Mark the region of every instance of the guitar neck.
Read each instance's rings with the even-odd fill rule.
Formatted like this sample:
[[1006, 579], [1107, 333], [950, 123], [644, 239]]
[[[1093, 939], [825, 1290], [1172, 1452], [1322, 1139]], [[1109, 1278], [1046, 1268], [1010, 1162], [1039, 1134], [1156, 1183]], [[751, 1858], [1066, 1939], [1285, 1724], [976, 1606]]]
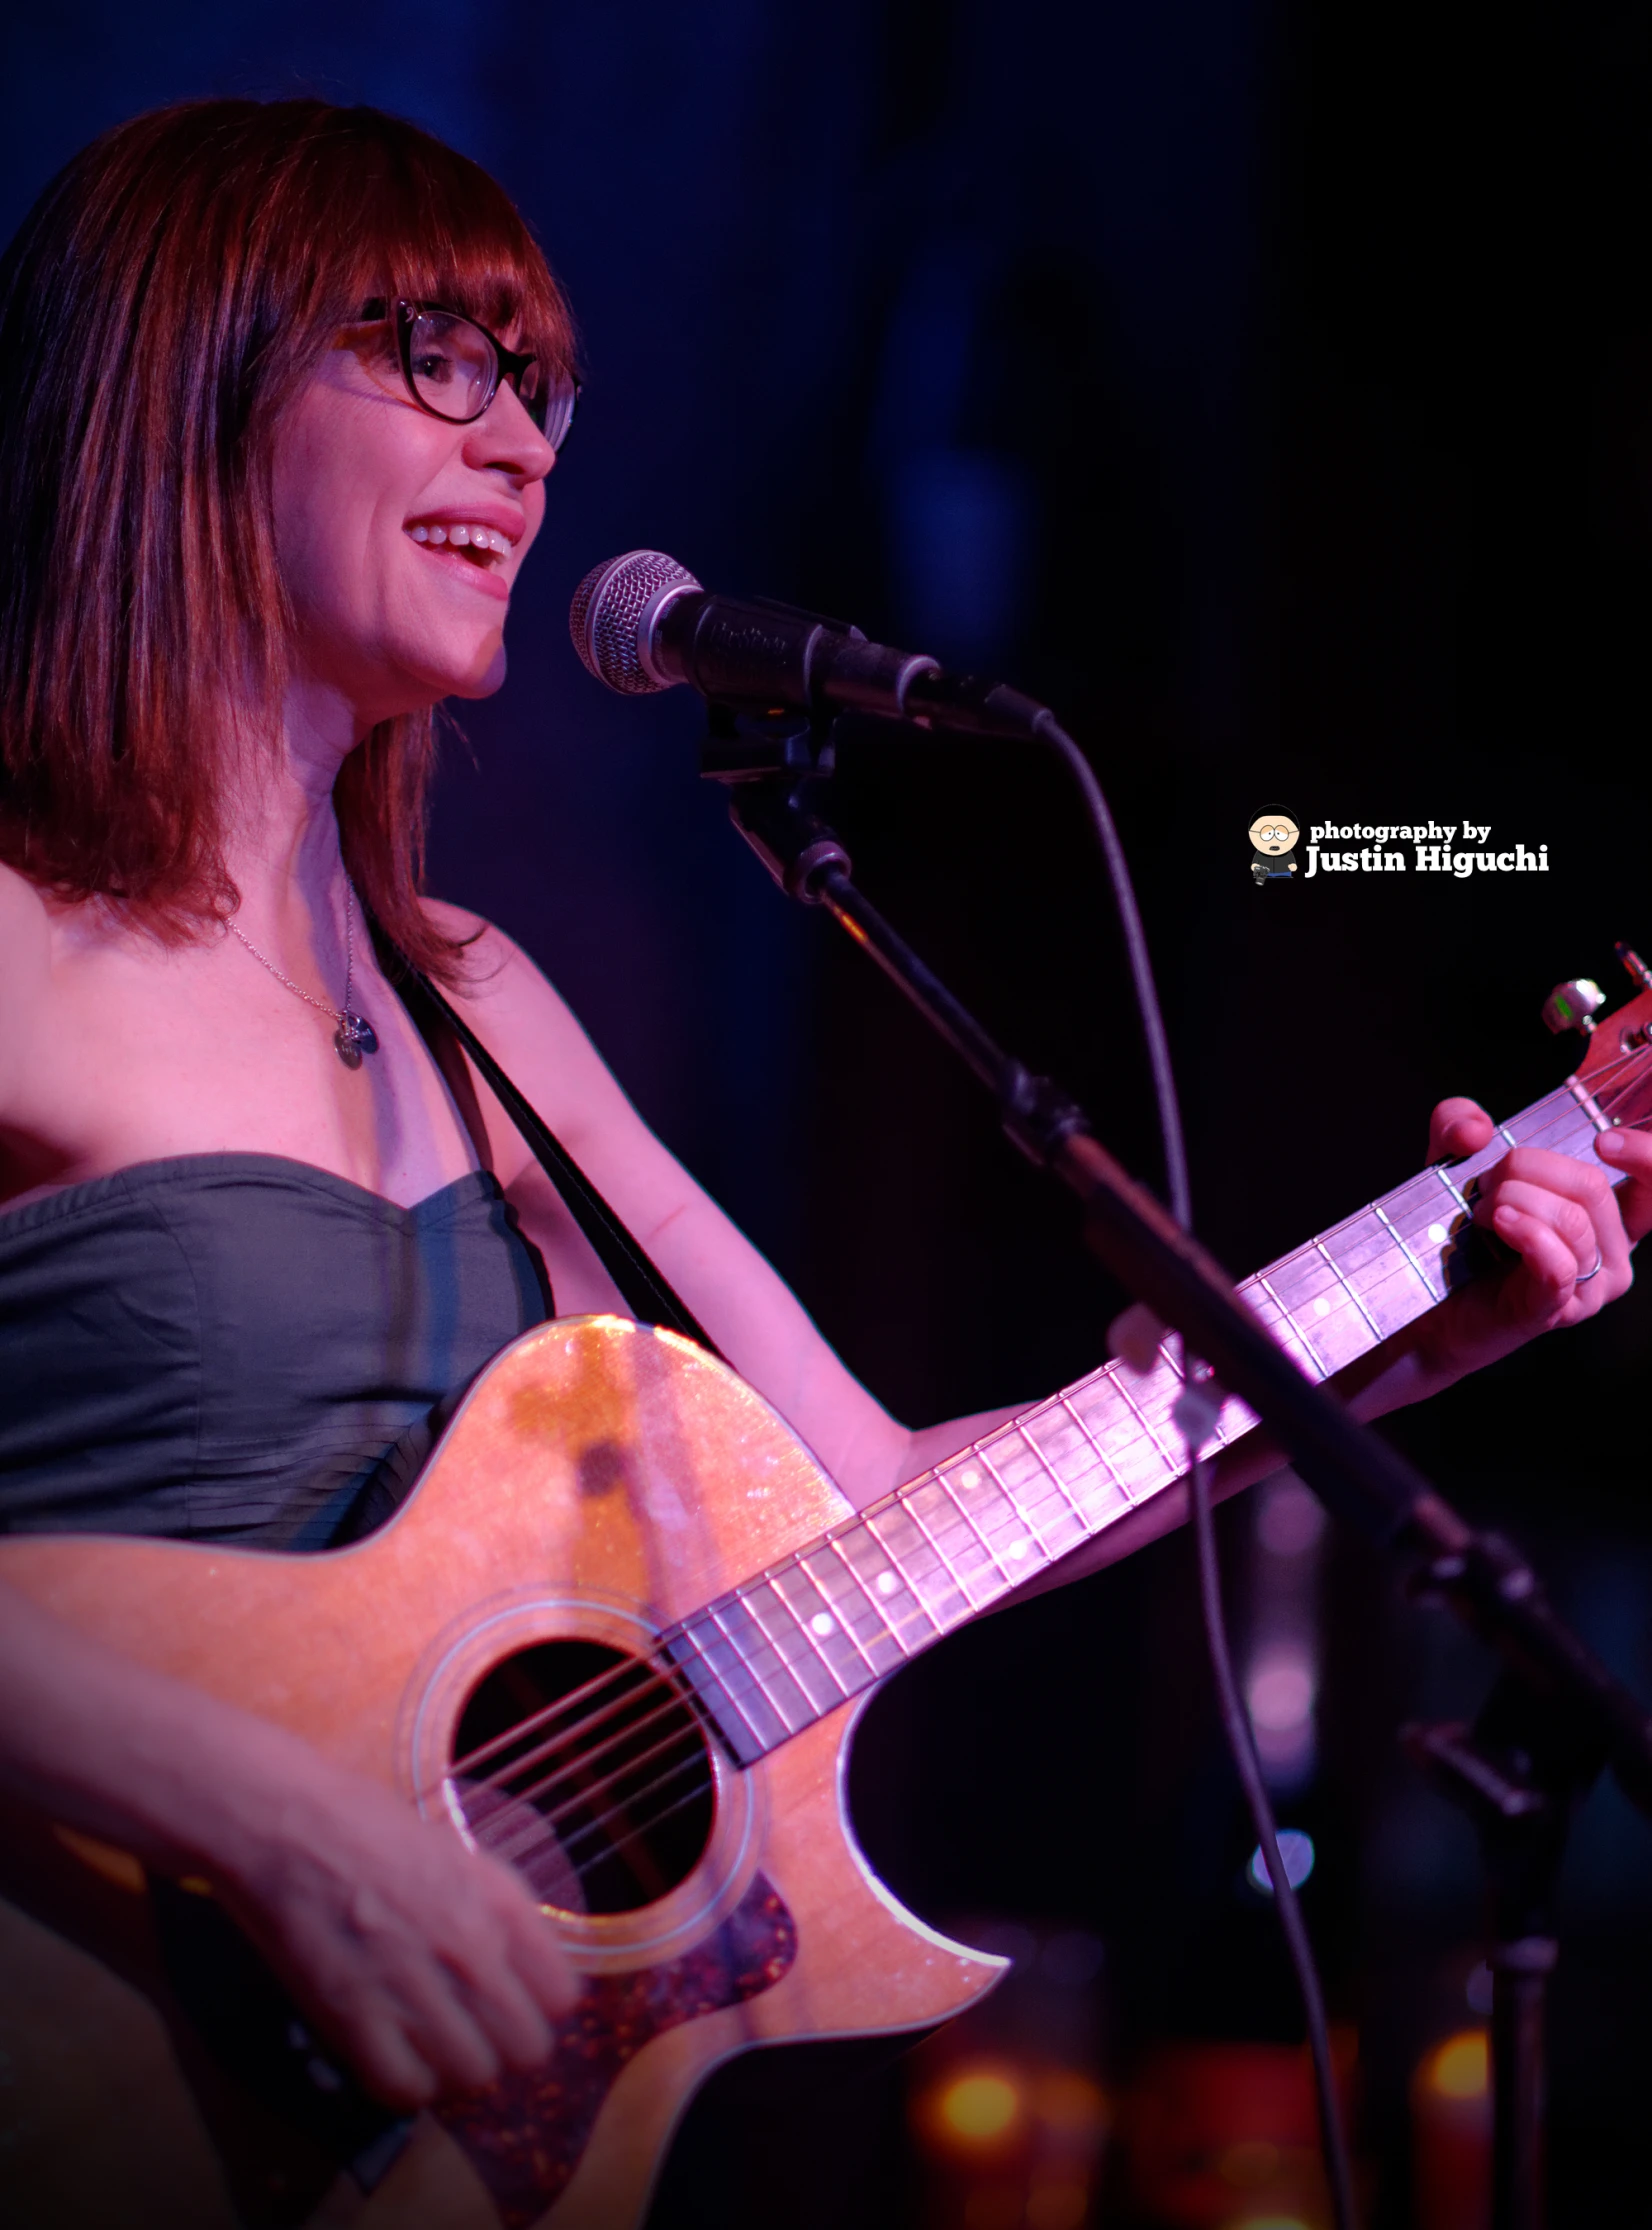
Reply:
[[[1174, 1484], [1187, 1465], [1171, 1412], [1182, 1378], [1168, 1342], [1145, 1374], [1112, 1361], [829, 1531], [808, 1547], [686, 1618], [662, 1636], [661, 1648], [690, 1683], [739, 1762], [749, 1764]], [[1515, 1145], [1539, 1146], [1583, 1159], [1608, 1120], [1575, 1078], [1499, 1128], [1485, 1150], [1453, 1165], [1435, 1165], [1251, 1278], [1238, 1294], [1308, 1377], [1325, 1380], [1425, 1313], [1474, 1271], [1468, 1241], [1473, 1182]], [[1227, 1447], [1257, 1423], [1253, 1412], [1231, 1396], [1223, 1405], [1216, 1440]]]

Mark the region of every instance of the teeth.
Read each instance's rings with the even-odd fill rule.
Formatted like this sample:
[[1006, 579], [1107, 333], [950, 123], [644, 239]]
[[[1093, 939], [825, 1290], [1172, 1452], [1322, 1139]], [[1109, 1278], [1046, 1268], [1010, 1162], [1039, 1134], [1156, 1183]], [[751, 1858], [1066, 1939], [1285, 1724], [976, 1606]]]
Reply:
[[423, 544], [485, 550], [502, 557], [509, 555], [511, 545], [502, 532], [479, 524], [456, 523], [448, 526], [419, 523], [410, 528], [411, 539]]

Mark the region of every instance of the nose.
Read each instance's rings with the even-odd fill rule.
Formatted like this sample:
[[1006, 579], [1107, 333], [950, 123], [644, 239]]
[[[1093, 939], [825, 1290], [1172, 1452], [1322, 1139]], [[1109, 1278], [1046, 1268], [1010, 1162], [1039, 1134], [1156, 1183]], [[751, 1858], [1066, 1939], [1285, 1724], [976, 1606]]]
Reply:
[[465, 462], [479, 468], [505, 471], [516, 484], [524, 486], [545, 479], [555, 462], [557, 452], [535, 424], [512, 386], [503, 380], [484, 415], [466, 427]]

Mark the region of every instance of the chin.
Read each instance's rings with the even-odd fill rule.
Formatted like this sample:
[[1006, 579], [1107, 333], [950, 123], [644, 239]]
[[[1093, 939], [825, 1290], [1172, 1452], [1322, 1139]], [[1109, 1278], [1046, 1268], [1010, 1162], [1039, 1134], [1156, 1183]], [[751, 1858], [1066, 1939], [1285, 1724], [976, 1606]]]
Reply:
[[470, 701], [485, 699], [498, 692], [506, 677], [508, 660], [503, 641], [496, 635], [471, 661], [457, 659], [440, 667], [432, 666], [420, 675], [419, 703], [424, 704], [450, 697]]
[[468, 676], [449, 690], [448, 694], [473, 701], [489, 697], [500, 689], [506, 677], [508, 664], [506, 652], [501, 644], [483, 669], [478, 673]]

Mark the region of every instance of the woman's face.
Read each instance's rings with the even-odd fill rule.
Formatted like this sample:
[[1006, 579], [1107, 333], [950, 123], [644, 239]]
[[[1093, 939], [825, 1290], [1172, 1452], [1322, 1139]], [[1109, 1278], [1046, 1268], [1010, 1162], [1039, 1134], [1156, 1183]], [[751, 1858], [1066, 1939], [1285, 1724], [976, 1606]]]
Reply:
[[486, 414], [469, 425], [453, 425], [418, 408], [404, 387], [387, 326], [347, 331], [285, 413], [276, 434], [272, 486], [277, 559], [296, 619], [295, 669], [298, 687], [347, 708], [355, 741], [375, 723], [452, 695], [478, 699], [498, 689], [505, 674], [504, 626], [512, 585], [544, 515], [544, 484], [555, 454], [510, 387], [502, 383]]

